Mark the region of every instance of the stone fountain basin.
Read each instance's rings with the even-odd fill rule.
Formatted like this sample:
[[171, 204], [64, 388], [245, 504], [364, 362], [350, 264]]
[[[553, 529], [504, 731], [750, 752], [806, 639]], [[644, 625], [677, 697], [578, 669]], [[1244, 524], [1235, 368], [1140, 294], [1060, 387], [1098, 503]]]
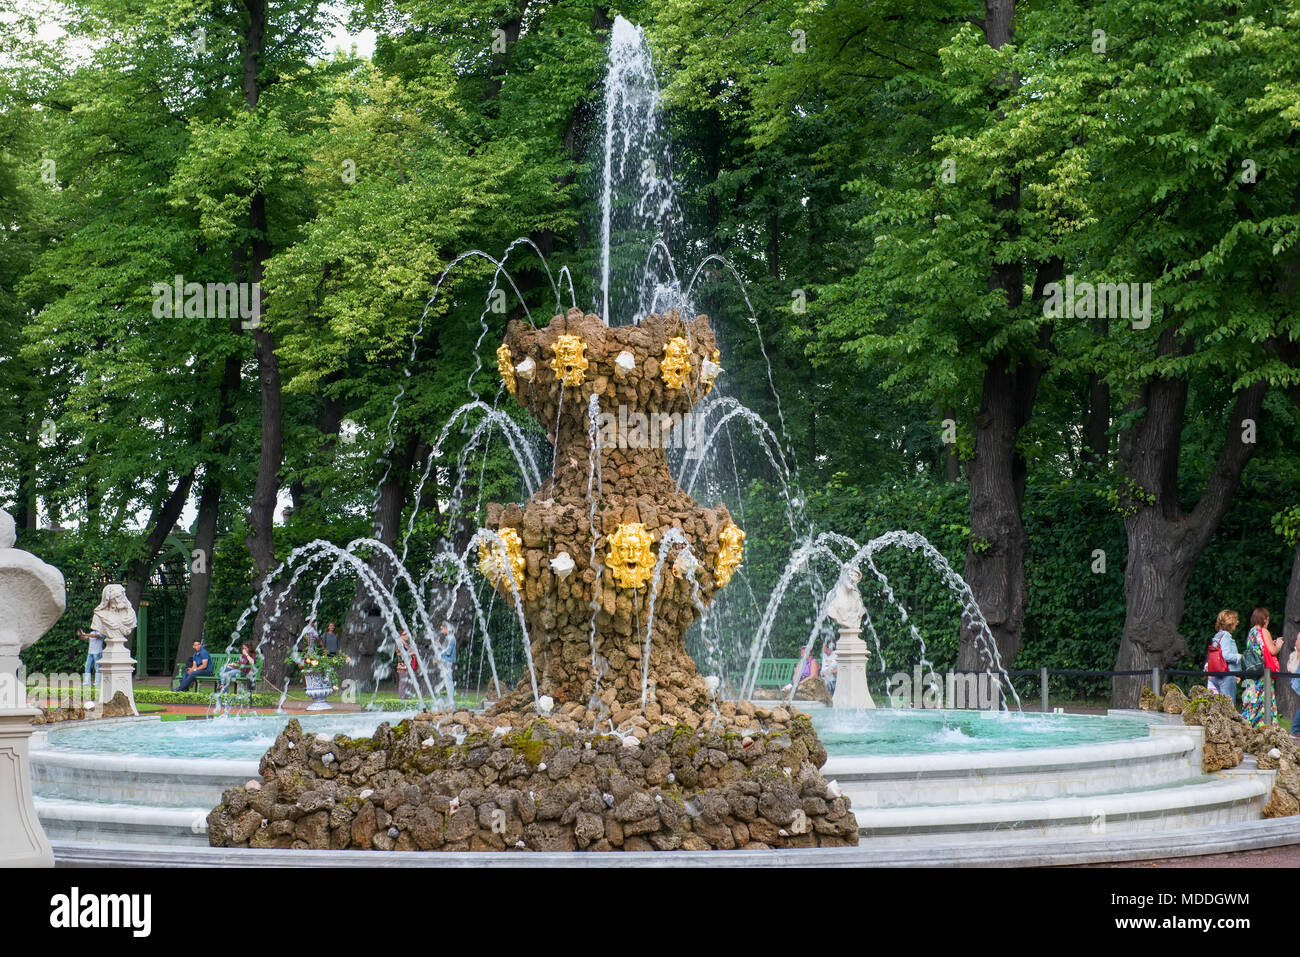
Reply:
[[[875, 844], [942, 834], [1042, 837], [1090, 831], [1099, 813], [1117, 830], [1147, 830], [1256, 820], [1269, 789], [1268, 773], [1250, 770], [1208, 775], [1200, 773], [1201, 729], [1124, 717], [950, 713], [945, 726], [935, 712], [889, 712], [839, 713], [809, 708], [824, 740], [836, 742], [822, 774], [837, 781], [851, 799], [865, 841]], [[51, 729], [32, 751], [33, 781], [38, 813], [52, 840], [207, 846], [206, 816], [226, 788], [257, 777], [260, 757], [288, 719], [271, 716], [172, 723], [143, 718]], [[404, 715], [372, 713], [300, 719], [305, 730], [367, 737], [381, 721], [397, 722]], [[866, 751], [870, 737], [896, 735], [910, 728], [923, 750], [926, 735], [948, 733], [950, 749], [887, 753]], [[976, 721], [987, 734], [966, 735], [981, 747], [958, 748], [962, 742], [950, 733]], [[1076, 735], [1090, 736], [1090, 741], [1061, 744]]]

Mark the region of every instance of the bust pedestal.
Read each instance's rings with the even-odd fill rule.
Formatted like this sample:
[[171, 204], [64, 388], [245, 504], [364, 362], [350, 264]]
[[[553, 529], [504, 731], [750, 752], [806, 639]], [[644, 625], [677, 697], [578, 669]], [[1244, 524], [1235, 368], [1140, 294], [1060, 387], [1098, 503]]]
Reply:
[[15, 529], [12, 517], [0, 509], [0, 868], [26, 866], [53, 867], [53, 853], [35, 812], [30, 779], [29, 744], [33, 729], [30, 720], [39, 712], [27, 706], [19, 652], [44, 635], [62, 615], [66, 606], [66, 590], [62, 573], [29, 554], [14, 548]]
[[0, 708], [0, 867], [52, 867], [54, 863], [52, 851], [35, 811], [30, 780], [29, 741], [33, 731], [30, 721], [40, 711], [26, 708]]
[[97, 701], [100, 706], [112, 701], [117, 692], [122, 692], [128, 700], [133, 714], [138, 715], [133, 693], [133, 675], [136, 662], [127, 650], [125, 639], [118, 637], [106, 639], [104, 652], [98, 663], [99, 673], [99, 683], [97, 695]]
[[872, 709], [876, 707], [870, 694], [867, 682], [866, 663], [869, 656], [869, 647], [859, 637], [860, 629], [840, 626], [836, 649], [837, 678], [833, 701], [834, 708]]

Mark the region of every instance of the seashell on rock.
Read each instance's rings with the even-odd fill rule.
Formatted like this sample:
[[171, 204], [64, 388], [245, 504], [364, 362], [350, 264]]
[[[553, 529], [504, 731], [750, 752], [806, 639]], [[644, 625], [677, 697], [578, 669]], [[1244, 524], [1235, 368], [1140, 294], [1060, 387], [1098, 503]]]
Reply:
[[536, 369], [536, 365], [532, 357], [527, 357], [520, 363], [515, 368], [516, 375], [521, 379], [528, 382], [533, 381]]
[[563, 579], [567, 577], [575, 568], [575, 562], [567, 551], [562, 551], [550, 559], [549, 565], [552, 571], [558, 578]]

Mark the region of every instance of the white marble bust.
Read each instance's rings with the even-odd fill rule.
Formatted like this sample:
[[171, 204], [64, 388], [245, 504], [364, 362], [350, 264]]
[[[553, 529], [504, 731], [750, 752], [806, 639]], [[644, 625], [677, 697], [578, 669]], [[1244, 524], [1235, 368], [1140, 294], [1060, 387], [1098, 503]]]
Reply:
[[843, 629], [859, 629], [866, 610], [858, 589], [862, 577], [860, 569], [856, 566], [852, 566], [842, 572], [835, 589], [834, 596], [827, 611], [828, 618]]
[[109, 639], [117, 639], [126, 640], [137, 625], [137, 616], [127, 597], [125, 589], [121, 584], [110, 584], [103, 589], [100, 603], [94, 610], [91, 629]]

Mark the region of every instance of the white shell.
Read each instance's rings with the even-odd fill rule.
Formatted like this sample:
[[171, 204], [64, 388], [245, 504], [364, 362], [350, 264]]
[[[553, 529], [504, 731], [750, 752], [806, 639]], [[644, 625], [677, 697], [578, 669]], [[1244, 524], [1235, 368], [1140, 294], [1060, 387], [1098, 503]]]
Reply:
[[720, 683], [720, 678], [715, 675], [710, 675], [705, 677], [704, 682], [707, 693], [711, 696], [716, 696]]
[[245, 789], [249, 791], [260, 791], [262, 786], [257, 780], [250, 780], [245, 784]]
[[558, 578], [563, 579], [567, 577], [574, 569], [575, 565], [574, 561], [567, 551], [562, 551], [550, 559], [549, 565], [552, 571]]
[[327, 744], [330, 743], [331, 739], [328, 735], [322, 733], [318, 733], [315, 737], [316, 742], [323, 744]]
[[546, 762], [539, 762], [537, 769], [539, 771], [545, 771], [547, 767]]
[[366, 788], [359, 792], [358, 797], [363, 800], [368, 799], [374, 795], [374, 789]]
[[526, 357], [522, 362], [515, 366], [515, 371], [517, 376], [525, 381], [531, 382], [534, 377], [536, 365], [532, 357]]
[[841, 797], [843, 793], [842, 789], [837, 780], [832, 779], [827, 785], [827, 797], [833, 800]]
[[435, 739], [432, 735], [421, 742], [421, 748], [430, 748], [434, 746], [435, 742]]
[[621, 351], [615, 360], [615, 365], [624, 372], [632, 372], [635, 368], [635, 356], [629, 351]]
[[548, 714], [553, 710], [554, 704], [553, 698], [548, 695], [542, 695], [538, 700], [538, 708], [541, 713]]
[[724, 371], [720, 365], [706, 358], [701, 365], [701, 379], [705, 382], [711, 382], [715, 380], [719, 374]]
[[321, 759], [323, 764], [327, 766], [331, 764], [336, 760], [334, 755], [331, 751], [331, 753], [326, 753]]
[[1275, 760], [1279, 759], [1281, 756], [1280, 750], [1276, 748], [1272, 748], [1268, 753], [1268, 757]]
[[458, 797], [452, 797], [449, 803], [449, 811], [456, 811], [460, 806], [460, 802]]
[[497, 726], [493, 732], [493, 736], [503, 736], [510, 732], [512, 726]]

